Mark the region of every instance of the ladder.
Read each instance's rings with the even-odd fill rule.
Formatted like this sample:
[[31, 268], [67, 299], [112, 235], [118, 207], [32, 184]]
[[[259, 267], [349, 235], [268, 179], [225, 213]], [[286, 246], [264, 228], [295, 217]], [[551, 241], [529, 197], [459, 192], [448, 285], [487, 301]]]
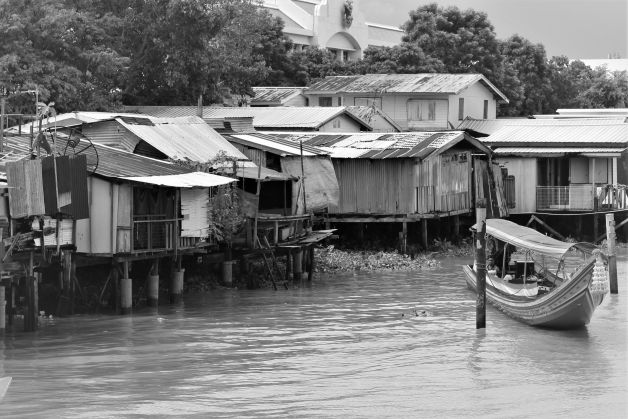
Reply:
[[[281, 268], [278, 263], [273, 249], [265, 235], [263, 235], [263, 242], [258, 236], [256, 237], [257, 243], [262, 251], [261, 253], [270, 278], [273, 286], [274, 290], [277, 290], [277, 282], [275, 279], [275, 271], [279, 276], [279, 278], [283, 278], [285, 274]], [[286, 281], [283, 281], [284, 288], [288, 290], [288, 285]]]

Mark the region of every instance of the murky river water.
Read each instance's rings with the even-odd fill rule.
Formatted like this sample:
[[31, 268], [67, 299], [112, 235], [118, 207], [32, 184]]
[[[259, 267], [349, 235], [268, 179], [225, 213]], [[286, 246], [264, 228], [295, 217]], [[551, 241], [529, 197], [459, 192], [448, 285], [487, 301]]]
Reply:
[[[628, 330], [628, 259], [619, 259], [620, 295], [612, 295], [596, 312], [590, 325], [582, 331], [546, 331], [523, 325], [488, 307], [486, 331], [475, 331], [475, 295], [466, 289], [460, 267], [464, 260], [446, 260], [440, 269], [413, 273], [355, 274], [316, 277], [312, 284], [288, 290], [226, 290], [204, 295], [186, 296], [182, 305], [160, 307], [158, 311], [136, 311], [131, 317], [87, 316], [57, 319], [43, 325], [35, 334], [16, 332], [0, 340], [0, 376], [13, 376], [13, 381], [0, 407], [0, 417], [69, 418], [150, 417], [461, 417], [502, 418], [509, 417], [628, 418], [627, 334]], [[413, 310], [426, 310], [426, 316], [414, 316]]]

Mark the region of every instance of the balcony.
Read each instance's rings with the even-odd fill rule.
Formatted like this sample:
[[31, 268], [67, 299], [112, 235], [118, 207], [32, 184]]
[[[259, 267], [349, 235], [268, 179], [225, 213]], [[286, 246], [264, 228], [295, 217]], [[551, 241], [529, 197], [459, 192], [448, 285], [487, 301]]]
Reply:
[[142, 216], [134, 216], [133, 225], [133, 244], [132, 253], [138, 253], [159, 252], [177, 250], [196, 247], [201, 240], [200, 238], [192, 237], [182, 237], [178, 236], [179, 232], [178, 224], [181, 219], [177, 219], [167, 218], [163, 215], [146, 215]]
[[537, 186], [536, 191], [536, 206], [538, 211], [572, 211], [615, 210], [628, 208], [628, 198], [627, 194], [628, 188], [624, 185], [612, 185], [596, 186], [586, 185], [554, 186]]

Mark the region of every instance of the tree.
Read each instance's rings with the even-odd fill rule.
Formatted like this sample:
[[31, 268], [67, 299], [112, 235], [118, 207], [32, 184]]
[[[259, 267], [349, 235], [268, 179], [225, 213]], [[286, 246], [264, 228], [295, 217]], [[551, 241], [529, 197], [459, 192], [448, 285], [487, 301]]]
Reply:
[[[125, 90], [125, 102], [132, 104], [142, 103], [159, 104], [185, 104], [196, 103], [197, 98], [202, 95], [205, 101], [219, 100], [226, 92], [241, 94], [250, 92], [250, 86], [264, 79], [269, 70], [263, 57], [264, 43], [259, 41], [264, 38], [266, 43], [278, 35], [276, 19], [251, 0], [134, 0], [131, 13], [127, 15], [127, 38], [124, 43], [130, 49], [128, 55], [132, 59], [127, 86]], [[279, 42], [285, 42], [282, 37]]]
[[89, 110], [107, 110], [119, 104], [119, 93], [125, 68], [128, 64], [128, 59], [117, 52], [114, 34], [119, 32], [121, 20], [109, 14], [100, 14], [87, 10], [74, 8], [74, 3], [57, 0], [44, 0], [37, 2], [18, 0], [0, 0], [0, 31], [3, 35], [3, 41], [0, 45], [0, 88], [9, 93], [9, 108], [14, 112], [33, 114], [35, 98], [23, 92], [37, 90], [40, 100], [46, 102], [52, 99], [60, 112], [76, 109]]
[[445, 64], [438, 58], [427, 56], [417, 44], [407, 42], [391, 47], [370, 47], [365, 50], [362, 69], [368, 73], [421, 73], [446, 72]]
[[414, 44], [428, 57], [438, 60], [443, 63], [445, 72], [456, 73], [480, 73], [484, 75], [490, 80], [495, 80], [501, 69], [501, 57], [499, 53], [499, 44], [493, 27], [485, 13], [470, 9], [462, 11], [456, 7], [440, 8], [435, 2], [418, 8], [410, 12], [410, 19], [402, 27], [406, 33], [402, 39], [404, 43]]

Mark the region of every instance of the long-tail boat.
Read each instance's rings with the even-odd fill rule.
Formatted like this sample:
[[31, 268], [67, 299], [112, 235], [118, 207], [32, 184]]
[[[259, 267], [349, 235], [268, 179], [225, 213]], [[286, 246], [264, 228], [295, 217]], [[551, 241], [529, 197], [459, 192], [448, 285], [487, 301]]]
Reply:
[[[604, 255], [594, 244], [565, 242], [547, 236], [535, 230], [501, 219], [487, 219], [486, 224], [486, 245], [487, 257], [495, 259], [495, 266], [486, 266], [486, 295], [488, 302], [501, 311], [513, 318], [529, 325], [557, 329], [570, 329], [582, 327], [589, 323], [595, 310], [602, 302], [609, 289], [608, 274]], [[475, 264], [463, 266], [468, 287], [476, 291], [476, 271]], [[473, 228], [477, 235], [478, 225]]]

